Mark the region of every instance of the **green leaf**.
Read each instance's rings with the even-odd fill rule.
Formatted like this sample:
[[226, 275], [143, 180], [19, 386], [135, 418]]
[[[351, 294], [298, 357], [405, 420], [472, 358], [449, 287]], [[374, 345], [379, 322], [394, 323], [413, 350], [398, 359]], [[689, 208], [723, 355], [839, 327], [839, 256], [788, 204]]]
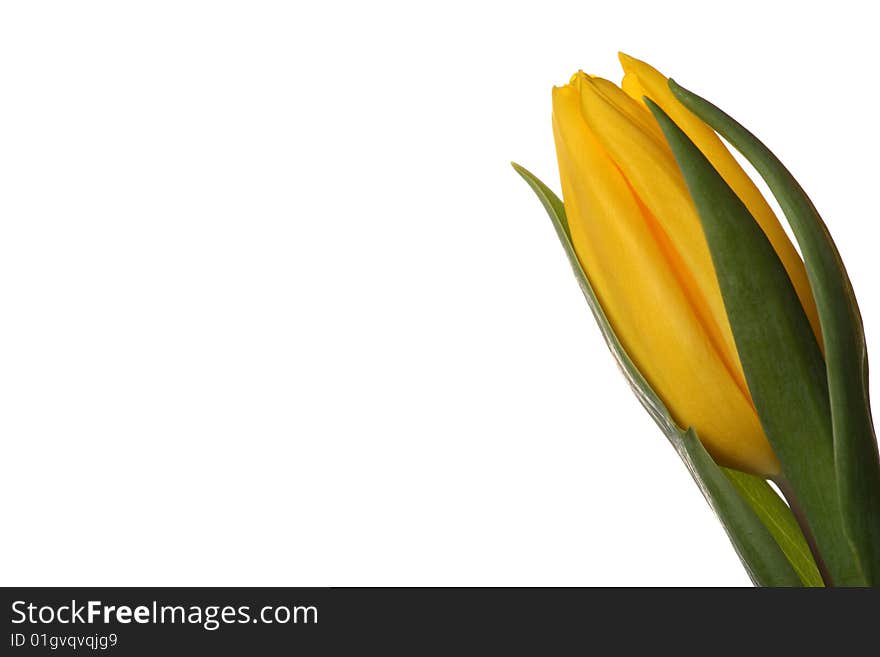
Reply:
[[[749, 499], [742, 496], [738, 488], [706, 451], [691, 427], [686, 431], [667, 436], [686, 465], [705, 498], [719, 518], [750, 577], [757, 586], [797, 587], [806, 583], [788, 558], [785, 551], [751, 504]], [[759, 503], [766, 503], [765, 499], [757, 499]], [[773, 512], [768, 508], [767, 515]]]
[[605, 340], [617, 363], [640, 402], [666, 435], [680, 431], [663, 403], [627, 355], [610, 325], [585, 273], [580, 264], [570, 239], [567, 219], [562, 201], [543, 183], [527, 170], [516, 163], [511, 164], [535, 192], [550, 217], [554, 227], [571, 265], [576, 278]]
[[744, 373], [764, 430], [782, 466], [783, 473], [795, 493], [833, 581], [838, 584], [859, 582], [859, 574], [851, 547], [843, 531], [839, 509], [833, 449], [831, 417], [823, 356], [792, 284], [773, 247], [742, 202], [686, 134], [652, 101], [645, 99], [669, 142], [700, 216]]
[[758, 516], [777, 542], [805, 586], [816, 587], [825, 586], [807, 542], [793, 514], [786, 504], [764, 479], [732, 469], [722, 468], [725, 474], [736, 487], [740, 495]]
[[790, 529], [793, 519], [785, 518], [785, 513], [765, 497], [755, 496], [751, 499], [740, 495], [738, 487], [713, 460], [703, 447], [693, 430], [682, 431], [676, 424], [663, 402], [647, 382], [626, 353], [615, 334], [581, 266], [570, 240], [567, 220], [562, 202], [551, 190], [526, 169], [514, 163], [514, 168], [535, 192], [551, 219], [583, 293], [609, 348], [637, 397], [667, 437], [685, 464], [709, 504], [720, 520], [744, 566], [755, 584], [761, 586], [799, 586], [810, 581], [798, 575], [800, 571], [809, 572], [809, 567], [799, 562], [797, 567], [788, 561], [786, 549], [775, 538], [776, 534], [762, 522], [762, 517], [768, 517]]
[[682, 103], [724, 137], [748, 159], [769, 186], [790, 224], [803, 254], [822, 329], [832, 418], [834, 459], [841, 509], [847, 534], [857, 553], [866, 584], [880, 585], [880, 460], [870, 412], [867, 353], [861, 317], [849, 278], [839, 253], [826, 226], [803, 189], [779, 160], [761, 141], [720, 109], [670, 80], [670, 88]]

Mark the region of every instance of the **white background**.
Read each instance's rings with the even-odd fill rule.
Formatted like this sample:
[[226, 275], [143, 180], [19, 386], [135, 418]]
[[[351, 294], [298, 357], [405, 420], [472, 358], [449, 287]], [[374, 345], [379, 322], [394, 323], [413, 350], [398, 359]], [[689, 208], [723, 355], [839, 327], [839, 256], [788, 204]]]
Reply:
[[0, 583], [38, 585], [748, 585], [748, 581], [726, 537], [671, 448], [636, 402], [606, 351], [544, 211], [508, 163], [514, 158], [559, 189], [550, 124], [550, 89], [579, 68], [619, 81], [617, 49], [642, 58], [721, 105], [764, 138], [800, 178], [830, 225], [855, 283], [873, 352], [880, 353], [880, 300], [872, 283], [877, 277], [878, 102], [876, 24], [860, 3], [728, 3], [722, 18], [705, 2], [579, 2], [568, 3], [246, 3], [210, 2], [4, 3], [0, 16]]

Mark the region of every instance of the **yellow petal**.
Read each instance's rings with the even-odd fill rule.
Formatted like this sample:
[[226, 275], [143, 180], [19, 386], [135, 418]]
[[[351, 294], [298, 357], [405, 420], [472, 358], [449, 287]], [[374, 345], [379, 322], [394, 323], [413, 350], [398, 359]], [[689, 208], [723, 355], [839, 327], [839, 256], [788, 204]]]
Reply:
[[634, 99], [640, 101], [646, 95], [657, 103], [688, 136], [718, 171], [748, 209], [768, 238], [784, 266], [791, 280], [819, 343], [823, 347], [817, 312], [803, 262], [788, 237], [775, 214], [761, 193], [713, 130], [694, 115], [675, 98], [668, 86], [668, 80], [663, 74], [644, 62], [621, 53], [619, 57], [625, 73], [622, 84], [623, 90]]
[[669, 148], [664, 135], [658, 124], [649, 111], [647, 111], [643, 103], [637, 101], [629, 96], [617, 85], [605, 79], [593, 76], [586, 76], [595, 91], [601, 94], [611, 104], [624, 114], [628, 119], [639, 127], [647, 136], [655, 141], [659, 147], [669, 152]]
[[[741, 366], [712, 261], [698, 214], [687, 189], [685, 181], [667, 144], [656, 140], [636, 122], [632, 120], [632, 109], [624, 110], [597, 89], [594, 81], [582, 75], [577, 78], [575, 87], [580, 91], [580, 105], [583, 118], [625, 177], [635, 194], [654, 220], [659, 224], [655, 240], [663, 246], [665, 254], [693, 308], [696, 315], [737, 385], [750, 400], [747, 383]], [[647, 114], [643, 106], [638, 110]]]
[[754, 408], [732, 377], [697, 315], [672, 266], [658, 233], [659, 226], [583, 118], [578, 85], [567, 85], [553, 90], [553, 124], [565, 206], [574, 247], [602, 306], [624, 348], [682, 426], [693, 426], [714, 458], [722, 464], [763, 475], [778, 474], [779, 465], [763, 433]]

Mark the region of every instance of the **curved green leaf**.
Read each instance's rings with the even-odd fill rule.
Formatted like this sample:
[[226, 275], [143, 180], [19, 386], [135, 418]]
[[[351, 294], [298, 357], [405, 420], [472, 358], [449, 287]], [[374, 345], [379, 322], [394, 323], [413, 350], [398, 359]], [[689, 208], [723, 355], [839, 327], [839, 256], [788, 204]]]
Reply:
[[748, 159], [767, 183], [791, 225], [802, 252], [822, 327], [832, 419], [834, 457], [841, 508], [847, 533], [859, 557], [867, 584], [880, 585], [880, 460], [870, 412], [867, 353], [861, 316], [847, 272], [829, 231], [806, 193], [780, 161], [761, 141], [720, 109], [670, 80], [669, 86], [682, 103], [724, 137]]
[[[731, 477], [715, 463], [703, 447], [693, 430], [683, 431], [678, 427], [664, 404], [633, 363], [617, 338], [581, 266], [570, 240], [567, 220], [562, 202], [549, 188], [523, 167], [512, 162], [514, 168], [535, 192], [550, 217], [584, 295], [609, 348], [637, 397], [677, 451], [709, 504], [721, 521], [736, 551], [753, 582], [760, 586], [797, 586], [814, 583], [807, 574], [811, 568], [802, 562], [806, 543], [801, 535], [799, 544], [790, 530], [794, 521], [789, 510], [777, 497], [775, 502], [761, 493], [743, 497]], [[776, 526], [786, 527], [787, 541], [779, 542]]]
[[[757, 586], [797, 587], [806, 583], [788, 558], [785, 551], [757, 511], [752, 507], [751, 502], [766, 503], [764, 498], [750, 499], [742, 496], [738, 488], [706, 451], [694, 430], [690, 427], [687, 431], [667, 436], [684, 462], [707, 501], [717, 515], [751, 579]], [[766, 506], [766, 515], [775, 515], [782, 509]]]
[[816, 587], [824, 586], [823, 580], [806, 540], [793, 514], [786, 504], [764, 479], [732, 469], [721, 468], [736, 487], [740, 495], [758, 516], [777, 542], [805, 586]]
[[685, 133], [655, 103], [645, 99], [669, 142], [700, 216], [744, 373], [764, 431], [800, 504], [834, 582], [839, 584], [860, 581], [851, 547], [844, 533], [839, 510], [833, 450], [831, 416], [823, 356], [792, 284], [773, 247], [744, 204]]

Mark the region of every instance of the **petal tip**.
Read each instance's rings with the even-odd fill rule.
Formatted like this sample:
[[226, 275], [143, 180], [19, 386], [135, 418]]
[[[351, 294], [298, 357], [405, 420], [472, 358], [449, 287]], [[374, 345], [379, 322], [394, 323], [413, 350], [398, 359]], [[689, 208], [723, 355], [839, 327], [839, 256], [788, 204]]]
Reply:
[[635, 58], [627, 54], [622, 51], [618, 51], [618, 58], [622, 68], [627, 72], [636, 65], [640, 61]]

